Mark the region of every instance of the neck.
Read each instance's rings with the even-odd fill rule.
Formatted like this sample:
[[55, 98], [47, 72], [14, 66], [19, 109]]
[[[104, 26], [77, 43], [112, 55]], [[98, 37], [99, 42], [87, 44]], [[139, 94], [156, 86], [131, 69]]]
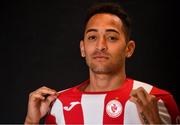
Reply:
[[90, 72], [90, 84], [86, 87], [84, 91], [91, 92], [96, 92], [109, 91], [114, 90], [120, 87], [124, 82], [124, 81], [126, 78], [125, 72], [121, 73], [123, 72], [121, 72], [114, 74], [98, 74], [91, 71]]

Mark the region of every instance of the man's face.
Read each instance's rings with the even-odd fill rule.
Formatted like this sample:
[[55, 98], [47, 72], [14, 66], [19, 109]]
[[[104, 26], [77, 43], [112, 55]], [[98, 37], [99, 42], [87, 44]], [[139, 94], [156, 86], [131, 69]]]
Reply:
[[111, 14], [107, 14], [103, 13], [104, 14], [97, 14], [91, 17], [86, 26], [86, 27], [84, 35], [84, 40], [80, 42], [81, 54], [84, 58], [85, 57], [87, 65], [88, 65], [91, 71], [96, 73], [103, 74], [107, 74], [111, 73], [120, 72], [124, 70], [125, 64], [125, 58], [130, 55], [127, 54], [132, 54], [132, 50], [130, 53], [129, 47], [129, 41], [127, 44], [125, 40], [125, 35], [123, 29], [123, 25], [120, 19], [116, 16]]

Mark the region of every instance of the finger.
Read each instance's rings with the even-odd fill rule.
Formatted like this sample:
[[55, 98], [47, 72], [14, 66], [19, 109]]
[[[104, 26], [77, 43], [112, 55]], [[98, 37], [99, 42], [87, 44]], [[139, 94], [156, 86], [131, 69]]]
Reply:
[[46, 101], [48, 104], [49, 105], [58, 97], [55, 95], [51, 95], [47, 97]]
[[143, 105], [146, 105], [148, 102], [147, 98], [144, 93], [145, 92], [141, 90], [137, 92], [137, 98], [141, 101]]
[[144, 88], [140, 87], [139, 88], [132, 91], [131, 92], [131, 101], [133, 101], [138, 107], [140, 112], [141, 111], [142, 111], [145, 103], [146, 105], [148, 102], [148, 100], [146, 98], [146, 93], [143, 91], [145, 91]]
[[148, 103], [148, 96], [149, 96], [147, 92], [146, 92], [144, 88], [140, 87], [136, 90], [136, 97], [141, 101], [143, 105], [147, 105]]
[[138, 104], [138, 100], [139, 102], [137, 95], [137, 89], [133, 90], [132, 90], [130, 94], [130, 101], [134, 102], [134, 103]]
[[55, 90], [48, 88], [44, 86], [45, 87], [42, 87], [35, 91], [35, 93], [37, 93], [43, 95], [48, 95], [46, 94], [52, 95], [57, 93]]
[[151, 94], [152, 101], [155, 103], [157, 103], [157, 99], [156, 96], [152, 95]]
[[141, 107], [143, 106], [143, 105], [140, 99], [137, 98], [133, 96], [131, 96], [129, 100], [130, 100], [130, 101], [135, 103], [139, 111], [142, 111]]
[[36, 99], [44, 100], [46, 97], [45, 95], [56, 95], [56, 91], [52, 89], [48, 88], [44, 86], [45, 87], [42, 87], [33, 92], [30, 93], [29, 98]]
[[158, 103], [156, 96], [152, 95], [149, 95], [148, 99], [150, 103], [151, 102], [152, 105], [157, 105], [157, 101]]
[[31, 94], [30, 95], [30, 99], [35, 100], [44, 100], [45, 98], [45, 97], [39, 94], [33, 93]]
[[132, 102], [135, 102], [133, 103], [138, 104], [138, 101], [137, 103], [138, 99], [136, 97], [132, 96], [131, 96], [129, 100]]
[[42, 87], [36, 90], [46, 90], [52, 92], [56, 92], [56, 90], [49, 88], [45, 86]]
[[130, 96], [137, 97], [137, 89], [135, 89], [131, 91]]

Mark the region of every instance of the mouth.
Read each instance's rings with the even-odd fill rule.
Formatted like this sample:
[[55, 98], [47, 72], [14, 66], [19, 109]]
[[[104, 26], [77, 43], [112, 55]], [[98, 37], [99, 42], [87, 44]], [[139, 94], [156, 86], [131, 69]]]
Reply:
[[93, 59], [98, 60], [98, 61], [110, 59], [108, 58], [110, 57], [98, 55], [97, 56], [93, 56]]

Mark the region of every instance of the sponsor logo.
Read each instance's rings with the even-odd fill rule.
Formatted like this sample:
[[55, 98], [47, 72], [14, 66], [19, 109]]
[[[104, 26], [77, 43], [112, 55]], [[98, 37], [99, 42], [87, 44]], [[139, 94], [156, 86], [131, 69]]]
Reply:
[[106, 112], [110, 117], [115, 118], [119, 116], [120, 116], [120, 115], [122, 112], [122, 107], [121, 103], [117, 100], [112, 100], [108, 102], [106, 106]]
[[81, 103], [77, 101], [75, 102], [71, 102], [69, 107], [67, 106], [64, 107], [64, 110], [69, 111], [75, 106], [78, 104], [79, 104]]

